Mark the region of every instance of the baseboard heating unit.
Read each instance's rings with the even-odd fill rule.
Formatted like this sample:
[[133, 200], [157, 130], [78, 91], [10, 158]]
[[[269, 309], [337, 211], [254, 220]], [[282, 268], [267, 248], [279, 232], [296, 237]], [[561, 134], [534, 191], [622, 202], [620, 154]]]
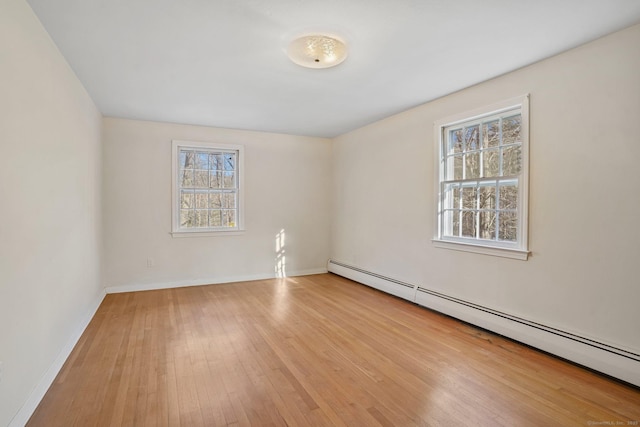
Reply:
[[611, 376], [640, 387], [640, 352], [635, 352], [556, 328], [534, 321], [503, 312], [428, 289], [426, 286], [411, 284], [373, 272], [334, 260], [328, 260], [328, 272], [330, 272], [426, 307], [491, 331]]

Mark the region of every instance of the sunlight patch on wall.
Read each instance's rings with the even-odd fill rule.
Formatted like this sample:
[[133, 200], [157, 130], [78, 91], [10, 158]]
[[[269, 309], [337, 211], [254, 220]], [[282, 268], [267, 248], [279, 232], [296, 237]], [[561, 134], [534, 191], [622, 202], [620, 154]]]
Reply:
[[284, 228], [276, 235], [275, 242], [275, 249], [276, 253], [275, 266], [275, 273], [276, 277], [281, 278], [286, 277], [286, 267], [285, 244], [285, 240], [286, 236]]

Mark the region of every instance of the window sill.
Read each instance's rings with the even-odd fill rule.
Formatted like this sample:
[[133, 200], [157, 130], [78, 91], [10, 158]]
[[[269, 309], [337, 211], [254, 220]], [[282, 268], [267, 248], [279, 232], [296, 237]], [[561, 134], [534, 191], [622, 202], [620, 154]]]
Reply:
[[529, 251], [517, 249], [498, 247], [470, 244], [458, 242], [433, 239], [432, 242], [435, 247], [446, 249], [469, 252], [514, 259], [526, 261], [529, 255]]
[[246, 232], [243, 230], [233, 229], [235, 230], [224, 231], [220, 230], [221, 231], [174, 231], [169, 233], [175, 238], [196, 237], [211, 237], [234, 236], [242, 235]]

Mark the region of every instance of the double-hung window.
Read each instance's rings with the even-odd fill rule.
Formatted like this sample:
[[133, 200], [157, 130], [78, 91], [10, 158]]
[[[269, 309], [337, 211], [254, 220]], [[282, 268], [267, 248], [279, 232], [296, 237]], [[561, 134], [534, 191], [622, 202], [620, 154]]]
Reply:
[[436, 246], [526, 260], [528, 255], [527, 239], [528, 227], [527, 215], [528, 197], [528, 95], [436, 122], [435, 127], [437, 146], [438, 173], [437, 204], [437, 230], [433, 241]]
[[173, 164], [172, 231], [174, 236], [217, 234], [242, 231], [243, 227], [242, 197], [243, 146], [200, 142], [178, 141], [174, 140], [172, 145], [173, 151]]

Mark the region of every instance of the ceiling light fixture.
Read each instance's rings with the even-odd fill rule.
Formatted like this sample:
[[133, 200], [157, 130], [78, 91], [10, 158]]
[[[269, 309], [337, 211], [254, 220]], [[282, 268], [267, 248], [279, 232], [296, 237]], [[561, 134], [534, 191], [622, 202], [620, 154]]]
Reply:
[[295, 63], [301, 66], [309, 68], [329, 68], [340, 64], [346, 59], [347, 53], [346, 43], [337, 37], [320, 34], [314, 34], [312, 35], [307, 35], [294, 39], [290, 44], [287, 51], [289, 58]]

